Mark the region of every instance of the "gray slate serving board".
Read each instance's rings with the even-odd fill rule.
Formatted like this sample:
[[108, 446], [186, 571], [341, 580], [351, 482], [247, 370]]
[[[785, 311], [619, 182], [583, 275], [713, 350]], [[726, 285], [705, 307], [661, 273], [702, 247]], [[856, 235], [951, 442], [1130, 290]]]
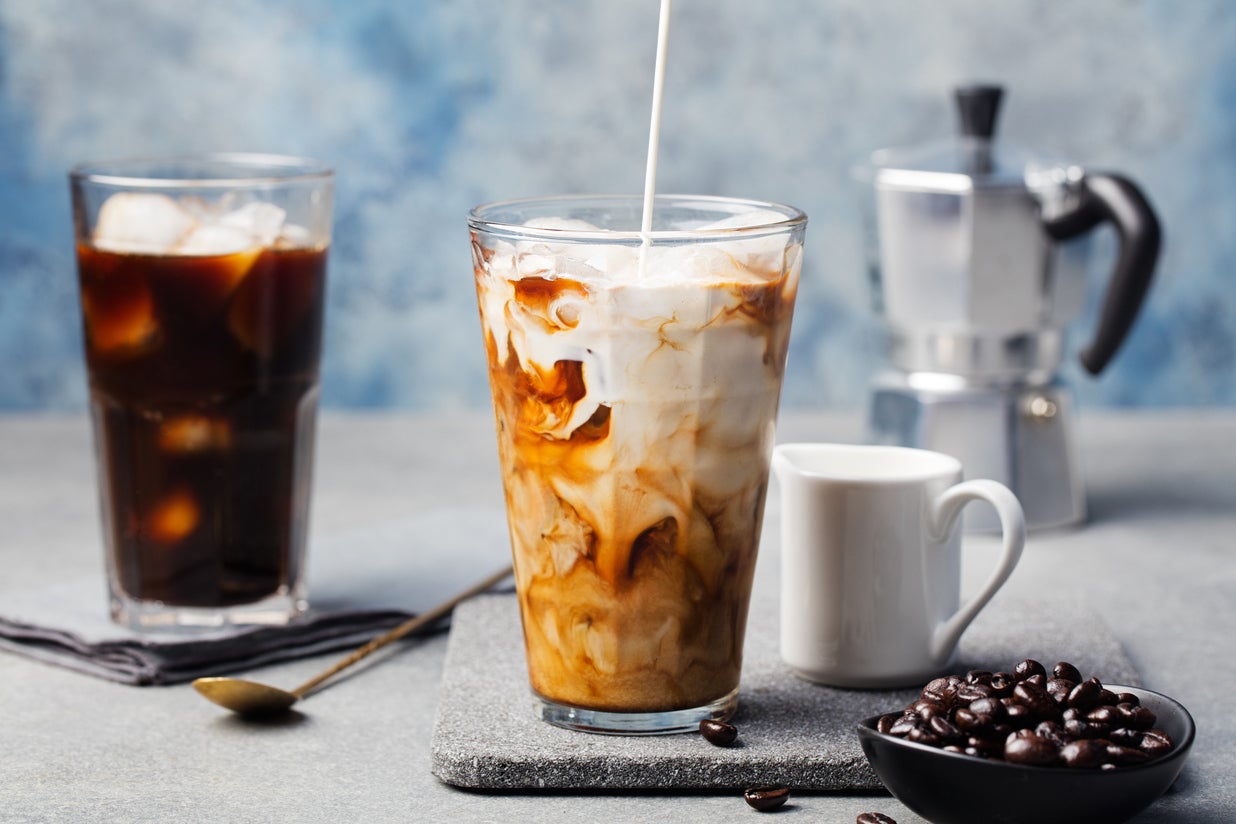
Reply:
[[[739, 742], [732, 748], [716, 748], [697, 735], [622, 737], [581, 733], [553, 727], [535, 716], [527, 682], [517, 603], [513, 595], [488, 595], [460, 605], [453, 618], [432, 745], [432, 773], [446, 783], [467, 788], [501, 790], [731, 789], [761, 784], [781, 784], [800, 790], [875, 790], [883, 788], [862, 753], [854, 728], [860, 719], [902, 708], [918, 690], [844, 690], [813, 685], [794, 676], [778, 657], [776, 604], [753, 604], [748, 630], [738, 716]], [[1050, 665], [1062, 659], [1076, 664], [1085, 676], [1096, 675], [1105, 682], [1139, 686], [1141, 681], [1117, 639], [1099, 617], [1076, 605], [1003, 601], [997, 597], [964, 635], [955, 672], [971, 669], [1007, 670], [1026, 656]]]

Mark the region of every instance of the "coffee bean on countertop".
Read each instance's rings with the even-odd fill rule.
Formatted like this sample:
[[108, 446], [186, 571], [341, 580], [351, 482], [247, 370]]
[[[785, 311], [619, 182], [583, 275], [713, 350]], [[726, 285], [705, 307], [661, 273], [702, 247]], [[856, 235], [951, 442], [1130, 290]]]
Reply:
[[866, 812], [858, 815], [856, 819], [856, 824], [898, 824], [895, 820], [890, 817], [877, 812]]
[[761, 812], [767, 812], [778, 808], [785, 804], [791, 794], [787, 787], [770, 785], [749, 788], [744, 791], [744, 797], [748, 805]]
[[723, 747], [731, 746], [737, 738], [738, 730], [734, 725], [714, 719], [706, 719], [700, 722], [699, 729], [701, 734], [707, 741], [716, 746]]

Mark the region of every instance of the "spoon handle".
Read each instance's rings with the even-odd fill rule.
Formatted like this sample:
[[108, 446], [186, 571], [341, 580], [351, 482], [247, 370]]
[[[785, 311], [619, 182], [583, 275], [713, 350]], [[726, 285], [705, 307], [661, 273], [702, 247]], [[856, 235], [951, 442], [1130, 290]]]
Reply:
[[513, 568], [507, 567], [487, 577], [473, 586], [442, 603], [411, 618], [372, 640], [326, 670], [292, 690], [292, 694], [300, 698], [329, 678], [363, 659], [377, 650], [429, 624], [450, 613], [457, 604], [487, 590], [511, 574]]

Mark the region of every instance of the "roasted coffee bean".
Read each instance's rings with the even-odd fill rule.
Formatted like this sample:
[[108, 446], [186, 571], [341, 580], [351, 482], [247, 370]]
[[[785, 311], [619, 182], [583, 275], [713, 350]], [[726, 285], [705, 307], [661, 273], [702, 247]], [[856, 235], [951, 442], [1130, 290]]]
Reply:
[[1125, 727], [1121, 727], [1109, 731], [1108, 738], [1114, 743], [1129, 747], [1139, 747], [1143, 737], [1143, 733], [1138, 730]]
[[1080, 672], [1073, 664], [1066, 662], [1057, 662], [1054, 666], [1052, 672], [1052, 677], [1070, 681], [1075, 684], [1082, 681]]
[[1096, 737], [1097, 733], [1090, 726], [1086, 721], [1079, 719], [1071, 719], [1063, 721], [1062, 728], [1064, 734], [1067, 738], [1075, 740]]
[[920, 698], [912, 704], [907, 709], [914, 712], [923, 720], [929, 720], [939, 715], [945, 715], [947, 712], [947, 708], [942, 702], [924, 698]]
[[986, 756], [994, 756], [1002, 753], [1004, 746], [1004, 737], [990, 737], [972, 736], [967, 739], [967, 751], [972, 749]]
[[963, 734], [959, 728], [944, 717], [940, 716], [934, 716], [929, 721], [929, 726], [930, 730], [941, 738], [947, 740], [954, 740], [963, 737]]
[[1100, 766], [1107, 758], [1106, 744], [1097, 739], [1084, 739], [1071, 742], [1062, 747], [1059, 752], [1060, 759], [1068, 768], [1092, 768]]
[[702, 735], [707, 741], [716, 746], [727, 747], [734, 743], [738, 734], [738, 729], [733, 725], [719, 720], [707, 719], [700, 722], [699, 728]]
[[1140, 700], [1135, 694], [1124, 692], [1126, 693], [1118, 693], [1117, 696], [1118, 702], [1122, 704], [1129, 704], [1135, 707], [1140, 706]]
[[906, 740], [930, 746], [938, 746], [941, 742], [941, 737], [930, 730], [920, 726], [916, 726], [905, 735]]
[[955, 703], [957, 690], [964, 684], [964, 680], [960, 676], [954, 675], [947, 676], [948, 683], [943, 692], [943, 699], [945, 704], [950, 706]]
[[994, 695], [994, 691], [991, 686], [979, 683], [966, 683], [957, 688], [956, 696], [959, 701], [966, 702], [971, 702]]
[[978, 683], [989, 685], [992, 679], [993, 673], [985, 670], [974, 669], [967, 672], [964, 678], [965, 683], [973, 684]]
[[1150, 757], [1155, 758], [1170, 752], [1174, 745], [1167, 733], [1160, 729], [1155, 728], [1145, 732], [1138, 748], [1147, 753]]
[[1033, 659], [1026, 659], [1014, 666], [1013, 673], [1015, 681], [1024, 681], [1029, 678], [1036, 675], [1041, 675], [1046, 676], [1046, 671], [1041, 663]]
[[1057, 677], [1053, 677], [1047, 681], [1045, 689], [1057, 706], [1062, 707], [1067, 705], [1067, 700], [1070, 692], [1076, 686], [1076, 682], [1066, 679]]
[[1012, 675], [1006, 672], [998, 672], [993, 674], [990, 684], [994, 695], [1002, 697], [1011, 694], [1013, 687], [1016, 682]]
[[980, 715], [967, 708], [961, 708], [955, 711], [953, 718], [954, 722], [958, 728], [968, 732], [977, 731], [986, 727], [992, 722], [991, 717]]
[[1127, 717], [1130, 725], [1134, 728], [1140, 730], [1147, 730], [1153, 728], [1158, 719], [1153, 711], [1143, 706], [1137, 706], [1132, 709]]
[[1067, 701], [1068, 707], [1086, 711], [1098, 705], [1102, 688], [1097, 679], [1093, 678], [1078, 684], [1069, 694]]
[[910, 712], [903, 715], [892, 724], [888, 732], [892, 735], [904, 737], [912, 730], [917, 728], [919, 717], [915, 714]]
[[1037, 714], [1028, 705], [1016, 703], [1011, 703], [1005, 707], [1006, 717], [1009, 723], [1016, 727], [1023, 727], [1032, 723], [1038, 718]]
[[1099, 704], [1105, 706], [1113, 706], [1117, 704], [1119, 700], [1115, 693], [1105, 688], [1100, 689]]
[[1047, 679], [1045, 675], [1039, 674], [1034, 674], [1018, 683], [1032, 684], [1044, 689], [1046, 688]]
[[1125, 746], [1112, 742], [1107, 745], [1106, 750], [1107, 760], [1119, 766], [1126, 766], [1145, 762], [1149, 760], [1150, 755], [1139, 749]]
[[1010, 763], [1033, 765], [1046, 765], [1055, 761], [1058, 753], [1058, 748], [1050, 741], [1031, 730], [1020, 730], [1008, 736], [1003, 749], [1004, 759]]
[[1028, 709], [1036, 718], [1044, 719], [1049, 717], [1056, 713], [1056, 704], [1043, 687], [1028, 680], [1024, 680], [1014, 688], [1013, 698]]
[[856, 824], [897, 824], [897, 822], [892, 818], [877, 812], [866, 812], [858, 815], [856, 819]]
[[1047, 720], [1039, 723], [1034, 729], [1037, 734], [1050, 741], [1058, 748], [1068, 741], [1060, 724], [1053, 720]]
[[899, 716], [892, 714], [887, 714], [880, 717], [877, 722], [877, 731], [883, 734], [889, 734], [892, 726], [895, 723]]
[[994, 720], [1001, 720], [1007, 716], [1006, 708], [1000, 699], [992, 697], [990, 698], [984, 698], [971, 702], [968, 708], [970, 712], [980, 716], [987, 716]]
[[1109, 730], [1115, 726], [1123, 724], [1126, 720], [1122, 713], [1115, 706], [1100, 706], [1086, 713], [1086, 719], [1089, 724]]
[[948, 680], [945, 676], [931, 680], [921, 691], [920, 696], [924, 698], [939, 702], [943, 700], [945, 693], [949, 686]]
[[747, 788], [744, 792], [744, 797], [748, 805], [761, 812], [771, 811], [784, 805], [790, 796], [790, 792], [787, 787], [770, 785]]

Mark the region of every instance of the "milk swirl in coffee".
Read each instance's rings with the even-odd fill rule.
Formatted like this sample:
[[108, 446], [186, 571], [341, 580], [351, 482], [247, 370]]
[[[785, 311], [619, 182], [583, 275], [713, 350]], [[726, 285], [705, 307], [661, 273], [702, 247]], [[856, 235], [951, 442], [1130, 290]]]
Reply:
[[[647, 712], [704, 706], [736, 691], [779, 395], [801, 260], [801, 229], [789, 232], [782, 213], [758, 211], [690, 228], [695, 241], [646, 246], [641, 268], [639, 241], [625, 234], [608, 243], [602, 230], [576, 220], [542, 218], [529, 222], [524, 239], [507, 239], [473, 230], [473, 252], [529, 668], [534, 691], [553, 702], [617, 712]], [[717, 242], [730, 229], [779, 224], [778, 228]], [[587, 243], [570, 243], [566, 233], [586, 236]]]

